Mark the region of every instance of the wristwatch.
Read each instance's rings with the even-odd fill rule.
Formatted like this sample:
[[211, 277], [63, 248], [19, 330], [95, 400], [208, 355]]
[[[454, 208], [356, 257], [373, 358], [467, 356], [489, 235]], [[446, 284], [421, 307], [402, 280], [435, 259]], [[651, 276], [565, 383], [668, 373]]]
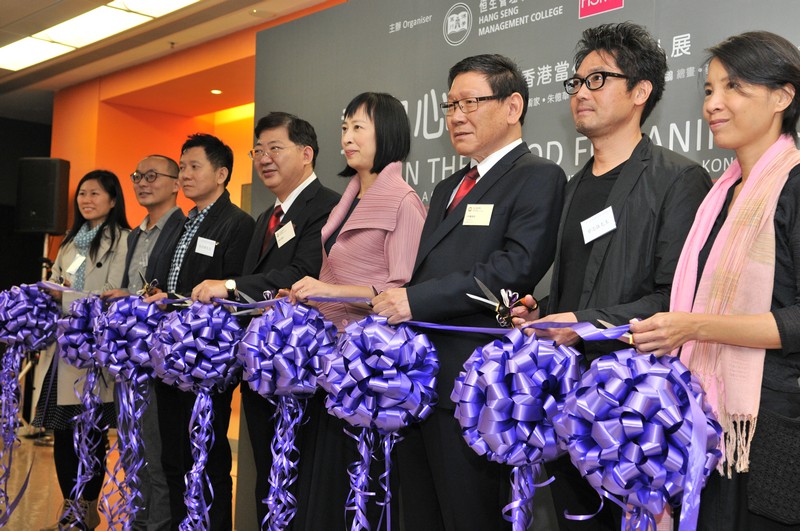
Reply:
[[236, 300], [238, 296], [236, 289], [236, 281], [233, 279], [228, 279], [224, 281], [224, 286], [227, 291], [227, 300]]

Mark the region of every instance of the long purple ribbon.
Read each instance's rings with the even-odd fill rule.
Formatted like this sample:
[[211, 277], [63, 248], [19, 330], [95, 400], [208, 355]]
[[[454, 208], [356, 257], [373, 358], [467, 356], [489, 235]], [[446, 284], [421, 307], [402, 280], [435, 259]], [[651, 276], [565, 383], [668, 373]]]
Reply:
[[555, 425], [559, 436], [567, 448], [573, 463], [596, 490], [616, 503], [629, 508], [624, 526], [646, 526], [655, 523], [654, 515], [660, 514], [667, 504], [676, 505], [682, 500], [689, 515], [681, 517], [680, 530], [694, 529], [696, 522], [700, 490], [721, 456], [716, 447], [722, 431], [707, 404], [699, 405], [704, 395], [698, 382], [678, 359], [667, 356], [639, 355], [631, 348], [597, 359], [583, 376], [575, 391], [569, 395], [563, 410], [556, 418]]
[[205, 501], [204, 486], [208, 486], [211, 503], [213, 503], [214, 493], [205, 470], [208, 459], [208, 449], [212, 447], [215, 439], [212, 427], [213, 417], [213, 406], [210, 394], [206, 391], [200, 391], [197, 395], [191, 416], [190, 427], [190, 440], [193, 465], [185, 476], [186, 490], [184, 494], [184, 502], [187, 508], [187, 514], [179, 527], [181, 531], [193, 531], [210, 528], [210, 518], [207, 509], [211, 505]]
[[534, 476], [539, 469], [531, 466], [555, 459], [565, 451], [559, 447], [553, 421], [554, 416], [563, 409], [566, 397], [580, 378], [580, 353], [569, 347], [555, 347], [552, 341], [540, 341], [534, 336], [527, 336], [518, 329], [512, 329], [503, 337], [475, 350], [456, 380], [451, 398], [456, 403], [455, 416], [461, 426], [465, 441], [478, 455], [485, 455], [489, 460], [512, 465], [512, 502], [504, 508], [504, 518], [512, 524], [514, 531], [524, 531], [529, 527], [533, 515], [532, 500], [535, 489]]

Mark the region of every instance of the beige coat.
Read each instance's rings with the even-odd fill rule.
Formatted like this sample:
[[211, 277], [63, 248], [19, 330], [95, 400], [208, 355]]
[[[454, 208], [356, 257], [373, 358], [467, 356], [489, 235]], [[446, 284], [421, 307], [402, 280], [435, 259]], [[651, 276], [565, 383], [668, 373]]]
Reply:
[[[110, 250], [111, 241], [106, 230], [97, 254], [93, 259], [87, 259], [84, 287], [83, 291], [99, 294], [106, 290], [120, 288], [125, 266], [128, 230], [118, 231], [114, 249]], [[80, 404], [79, 395], [83, 388], [75, 386], [76, 381], [85, 374], [85, 370], [77, 369], [57, 358], [54, 363], [58, 363], [58, 385], [57, 405], [71, 405]], [[72, 241], [60, 249], [52, 269], [52, 279], [57, 279], [62, 276], [67, 280], [72, 280], [66, 272], [79, 253]], [[103, 369], [98, 391], [103, 402], [113, 402], [113, 377]], [[66, 314], [69, 310], [70, 304], [82, 296], [72, 292], [64, 292], [62, 298], [62, 313]], [[48, 364], [54, 353], [55, 345], [47, 349], [43, 362]]]

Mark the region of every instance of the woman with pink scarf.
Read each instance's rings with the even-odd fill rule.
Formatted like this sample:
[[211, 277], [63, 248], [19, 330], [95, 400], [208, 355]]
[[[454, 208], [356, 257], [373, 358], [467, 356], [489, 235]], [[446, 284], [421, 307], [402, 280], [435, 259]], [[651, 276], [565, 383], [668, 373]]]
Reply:
[[698, 529], [800, 529], [800, 151], [795, 147], [797, 121], [800, 114], [800, 52], [791, 42], [769, 32], [750, 32], [732, 37], [710, 49], [703, 111], [717, 146], [735, 151], [736, 160], [718, 180], [699, 209], [678, 263], [672, 288], [671, 310], [630, 326], [638, 351], [677, 355], [700, 379], [725, 433], [722, 442], [723, 459], [716, 474], [712, 474], [702, 496]]

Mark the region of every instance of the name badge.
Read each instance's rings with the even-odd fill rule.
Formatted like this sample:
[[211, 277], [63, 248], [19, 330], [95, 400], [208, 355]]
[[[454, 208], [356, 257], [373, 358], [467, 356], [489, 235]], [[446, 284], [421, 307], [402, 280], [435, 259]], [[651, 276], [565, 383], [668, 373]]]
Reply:
[[66, 273], [69, 275], [74, 275], [83, 263], [85, 262], [86, 258], [85, 256], [78, 254], [68, 268], [67, 267]]
[[465, 213], [463, 223], [464, 226], [489, 226], [494, 205], [492, 204], [468, 204]]
[[285, 225], [279, 229], [275, 232], [275, 237], [277, 245], [279, 248], [291, 240], [295, 237], [294, 226], [291, 222]]
[[201, 237], [198, 237], [195, 252], [209, 257], [213, 257], [215, 249], [217, 242], [213, 240]]
[[611, 205], [605, 209], [581, 222], [581, 226], [585, 243], [587, 244], [604, 235], [616, 229], [616, 225]]

